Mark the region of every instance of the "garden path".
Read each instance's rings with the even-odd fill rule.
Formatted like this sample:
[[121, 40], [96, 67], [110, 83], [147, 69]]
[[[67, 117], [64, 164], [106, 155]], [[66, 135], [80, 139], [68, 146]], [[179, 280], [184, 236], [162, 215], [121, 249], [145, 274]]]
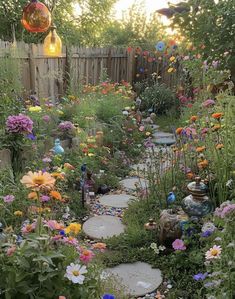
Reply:
[[[128, 204], [133, 200], [137, 200], [132, 195], [136, 188], [146, 189], [148, 185], [148, 181], [144, 178], [136, 176], [132, 176], [120, 181], [122, 189], [113, 194], [106, 195], [96, 199], [95, 203], [91, 204], [91, 209], [93, 216], [84, 223], [83, 228], [86, 235], [93, 239], [98, 239], [100, 240], [120, 234], [124, 232], [125, 226], [121, 223], [121, 219], [126, 208], [128, 208]], [[107, 269], [104, 272], [105, 275], [115, 275], [126, 288], [126, 292], [132, 296], [140, 298], [153, 299], [157, 297], [155, 291], [162, 282], [162, 277], [160, 269], [152, 269], [148, 263], [137, 262], [132, 264], [122, 264], [116, 267]], [[175, 143], [175, 138], [173, 134], [158, 131], [159, 127], [157, 125], [153, 125], [153, 140], [156, 144], [163, 145], [171, 145]], [[148, 150], [146, 150], [147, 156], [144, 162], [142, 163], [131, 166], [135, 170], [141, 170], [145, 172], [147, 161], [148, 163]], [[162, 167], [167, 169], [167, 165]], [[139, 174], [142, 176], [143, 172]], [[154, 150], [157, 151], [158, 147]]]

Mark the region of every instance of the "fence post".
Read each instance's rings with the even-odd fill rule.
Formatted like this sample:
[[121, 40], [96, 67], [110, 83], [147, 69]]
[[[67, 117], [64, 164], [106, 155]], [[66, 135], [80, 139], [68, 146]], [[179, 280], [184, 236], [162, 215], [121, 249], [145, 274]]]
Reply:
[[36, 69], [34, 57], [35, 57], [35, 53], [34, 44], [30, 44], [29, 49], [29, 63], [30, 79], [30, 92], [32, 93], [36, 92]]
[[70, 56], [72, 55], [70, 51], [69, 53], [69, 49], [67, 45], [66, 48], [66, 53], [65, 62], [65, 66], [64, 81], [63, 79], [64, 83], [63, 90], [65, 93], [69, 91], [70, 86], [71, 82], [70, 83], [71, 69], [71, 58]]
[[131, 85], [134, 81], [135, 77], [135, 71], [136, 65], [135, 67], [136, 62], [135, 57], [135, 51], [133, 48], [132, 51], [128, 52], [127, 50], [127, 80]]

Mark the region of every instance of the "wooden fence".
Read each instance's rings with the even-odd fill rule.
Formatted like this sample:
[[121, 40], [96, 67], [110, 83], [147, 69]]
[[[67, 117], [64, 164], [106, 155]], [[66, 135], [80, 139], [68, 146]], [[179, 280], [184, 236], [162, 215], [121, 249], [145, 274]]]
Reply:
[[155, 72], [161, 76], [161, 81], [172, 87], [178, 82], [177, 78], [177, 74], [171, 75], [167, 72], [167, 63], [164, 59], [160, 61], [159, 59], [149, 59], [152, 56], [136, 55], [135, 51], [128, 51], [128, 49], [116, 48], [84, 48], [76, 47], [64, 48], [61, 57], [55, 58], [47, 57], [43, 54], [43, 45], [27, 44], [20, 42], [15, 45], [7, 42], [0, 41], [0, 59], [10, 52], [14, 53], [13, 58], [20, 60], [20, 65], [21, 81], [26, 93], [29, 94], [35, 92], [40, 97], [50, 97], [54, 98], [63, 95], [69, 86], [71, 91], [76, 92], [81, 84], [90, 84], [94, 85], [99, 83], [103, 76], [106, 72], [111, 81], [116, 82], [123, 80], [127, 81], [131, 83], [141, 80], [149, 76]]

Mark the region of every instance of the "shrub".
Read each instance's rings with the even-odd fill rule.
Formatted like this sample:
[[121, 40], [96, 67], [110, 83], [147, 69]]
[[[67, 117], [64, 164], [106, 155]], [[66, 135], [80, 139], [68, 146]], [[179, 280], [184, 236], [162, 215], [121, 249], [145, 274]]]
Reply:
[[142, 108], [144, 109], [148, 109], [152, 108], [155, 113], [161, 114], [165, 114], [170, 110], [174, 110], [178, 108], [178, 101], [174, 94], [173, 93], [167, 86], [163, 84], [159, 85], [160, 84], [156, 84], [150, 87], [147, 87], [141, 95], [142, 103]]

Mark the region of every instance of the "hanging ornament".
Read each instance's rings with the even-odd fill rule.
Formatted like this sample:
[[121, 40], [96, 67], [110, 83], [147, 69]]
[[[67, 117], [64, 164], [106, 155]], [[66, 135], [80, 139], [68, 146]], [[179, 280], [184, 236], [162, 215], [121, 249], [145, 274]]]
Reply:
[[164, 51], [165, 47], [165, 43], [163, 41], [159, 41], [156, 45], [155, 48], [156, 46], [156, 50], [161, 52]]
[[56, 26], [52, 26], [49, 33], [46, 37], [44, 41], [43, 47], [44, 55], [48, 56], [55, 57], [61, 56], [62, 50], [62, 43], [60, 38], [56, 32]]
[[44, 32], [48, 30], [51, 24], [51, 14], [47, 7], [44, 4], [37, 0], [32, 0], [29, 4], [25, 6], [23, 10], [23, 14], [21, 22], [23, 26], [27, 31], [36, 33], [40, 32]]

